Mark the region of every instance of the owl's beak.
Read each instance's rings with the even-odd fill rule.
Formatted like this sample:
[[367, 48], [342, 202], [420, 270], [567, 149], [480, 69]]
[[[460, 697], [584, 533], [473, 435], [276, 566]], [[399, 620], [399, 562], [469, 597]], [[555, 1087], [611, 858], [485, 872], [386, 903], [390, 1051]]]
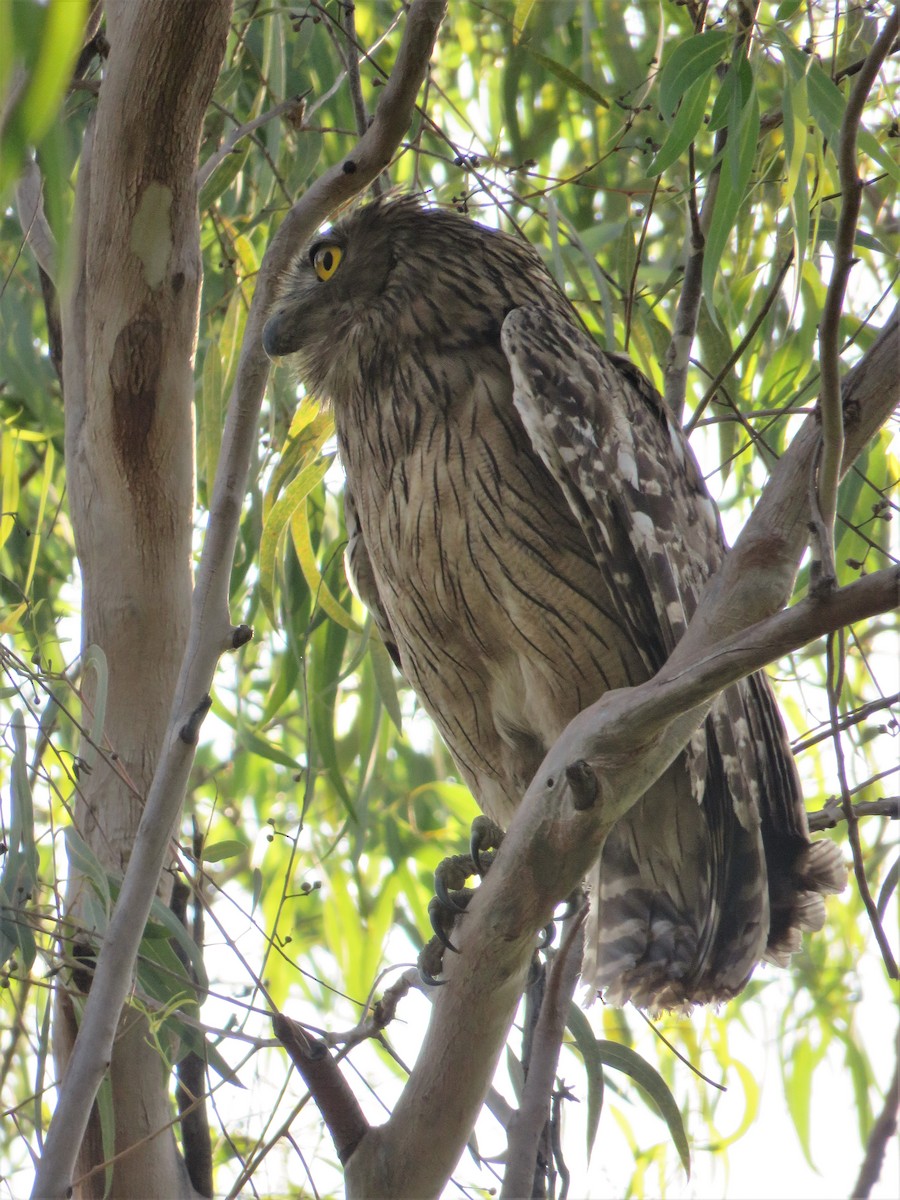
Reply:
[[268, 356], [273, 359], [292, 353], [297, 347], [296, 329], [292, 327], [290, 311], [282, 310], [274, 313], [265, 324], [262, 337], [263, 347]]

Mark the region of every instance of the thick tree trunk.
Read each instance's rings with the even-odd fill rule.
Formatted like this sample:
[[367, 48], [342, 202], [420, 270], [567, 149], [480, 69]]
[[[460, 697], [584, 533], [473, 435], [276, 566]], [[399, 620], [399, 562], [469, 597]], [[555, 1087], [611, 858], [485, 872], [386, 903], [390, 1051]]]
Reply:
[[[110, 52], [94, 119], [79, 169], [71, 274], [63, 311], [64, 376], [68, 494], [83, 582], [82, 646], [99, 645], [109, 666], [105, 734], [116, 758], [99, 757], [81, 780], [74, 825], [104, 865], [121, 872], [127, 861], [166, 726], [190, 617], [193, 496], [193, 365], [201, 275], [195, 175], [202, 121], [223, 55], [230, 1], [107, 0], [106, 11]], [[192, 1194], [169, 1124], [172, 1114], [163, 1064], [134, 1011], [126, 1014], [111, 1065], [116, 1144], [112, 1194], [118, 1197]], [[53, 1034], [59, 1072], [64, 1070], [75, 1032], [73, 1005], [62, 992]], [[78, 1176], [86, 1175], [106, 1158], [95, 1120], [83, 1145]], [[67, 908], [76, 925], [84, 880], [71, 874]], [[98, 1171], [76, 1190], [80, 1196], [103, 1195], [104, 1171]], [[96, 672], [88, 670], [84, 685], [89, 705], [96, 695]]]

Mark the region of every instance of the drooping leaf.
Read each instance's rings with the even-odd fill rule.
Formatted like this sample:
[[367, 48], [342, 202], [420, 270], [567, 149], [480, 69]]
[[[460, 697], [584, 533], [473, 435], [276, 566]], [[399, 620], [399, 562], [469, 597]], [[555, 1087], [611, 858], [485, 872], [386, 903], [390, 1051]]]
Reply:
[[687, 1176], [690, 1177], [690, 1151], [682, 1115], [668, 1086], [657, 1070], [636, 1052], [625, 1046], [605, 1040], [597, 1040], [597, 1056], [603, 1064], [629, 1075], [640, 1087], [667, 1125]]

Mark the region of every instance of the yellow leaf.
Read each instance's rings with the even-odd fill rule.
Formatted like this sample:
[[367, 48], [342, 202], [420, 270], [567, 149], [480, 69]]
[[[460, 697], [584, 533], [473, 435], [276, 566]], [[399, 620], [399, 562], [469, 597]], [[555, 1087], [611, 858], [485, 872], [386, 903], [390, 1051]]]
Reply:
[[291, 533], [295, 551], [315, 602], [319, 604], [331, 619], [352, 632], [361, 633], [362, 629], [349, 612], [342, 607], [325, 582], [318, 567], [311, 541], [306, 504], [303, 502], [295, 509], [290, 520]]

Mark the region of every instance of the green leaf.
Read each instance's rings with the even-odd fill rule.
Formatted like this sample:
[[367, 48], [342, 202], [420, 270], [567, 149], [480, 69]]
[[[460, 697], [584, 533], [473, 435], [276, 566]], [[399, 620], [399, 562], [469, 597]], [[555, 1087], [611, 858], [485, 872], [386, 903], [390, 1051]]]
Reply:
[[353, 804], [345, 784], [338, 759], [334, 731], [334, 721], [338, 682], [347, 636], [347, 629], [329, 620], [317, 629], [313, 637], [313, 651], [310, 669], [310, 711], [313, 736], [310, 740], [310, 750], [316, 753], [325, 767], [330, 779], [346, 808], [348, 815], [354, 816]]
[[87, 0], [51, 0], [46, 12], [39, 54], [21, 102], [19, 118], [28, 142], [39, 142], [55, 119], [71, 77], [72, 69], [80, 51], [87, 10]]
[[603, 1103], [604, 1091], [603, 1063], [599, 1053], [597, 1041], [590, 1023], [582, 1009], [574, 1003], [570, 1004], [567, 1025], [572, 1034], [585, 1065], [587, 1081], [587, 1153], [590, 1158], [595, 1142]]
[[783, 96], [784, 134], [787, 167], [783, 193], [789, 198], [794, 197], [805, 161], [807, 148], [809, 115], [808, 108], [806, 77], [802, 76], [798, 79], [786, 80]]
[[598, 1059], [605, 1065], [629, 1075], [641, 1088], [667, 1125], [687, 1176], [690, 1178], [690, 1151], [681, 1113], [667, 1084], [658, 1071], [633, 1050], [617, 1043], [604, 1040], [597, 1040]]
[[[777, 28], [775, 32], [787, 64], [795, 79], [806, 75], [809, 109], [814, 121], [821, 129], [835, 154], [840, 138], [840, 131], [846, 107], [846, 100], [838, 87], [814, 59], [798, 50], [790, 41], [785, 33]], [[895, 182], [900, 182], [900, 166], [869, 131], [860, 125], [857, 138], [859, 148], [881, 166]]]
[[169, 936], [179, 944], [193, 970], [197, 986], [204, 994], [209, 988], [209, 982], [202, 954], [202, 948], [196, 943], [188, 930], [176, 915], [160, 898], [155, 897], [151, 906], [151, 919], [164, 926]]
[[[854, 245], [866, 249], [887, 255], [893, 253], [884, 243], [871, 234], [857, 228], [854, 239]], [[816, 226], [816, 242], [833, 242], [837, 235], [837, 220], [821, 216]]]
[[695, 81], [687, 90], [678, 109], [671, 127], [660, 149], [647, 170], [649, 176], [654, 177], [660, 174], [677, 160], [692, 142], [703, 121], [712, 78], [712, 67], [707, 72]]
[[822, 1049], [814, 1051], [808, 1038], [803, 1038], [794, 1046], [784, 1070], [785, 1097], [794, 1124], [804, 1157], [811, 1168], [816, 1169], [811, 1156], [810, 1125], [812, 1090], [812, 1076], [815, 1067], [822, 1056]]
[[516, 6], [513, 15], [512, 21], [514, 29], [514, 34], [513, 36], [514, 44], [518, 43], [525, 29], [528, 19], [537, 0], [516, 0]]
[[28, 777], [28, 743], [25, 738], [25, 724], [22, 713], [15, 712], [9, 724], [13, 743], [10, 830], [0, 874], [0, 965], [18, 952], [21, 967], [30, 972], [38, 950], [25, 913], [34, 902], [37, 888], [38, 857], [35, 841], [35, 808]]
[[240, 748], [267, 760], [289, 769], [292, 773], [296, 773], [300, 768], [298, 760], [257, 733], [247, 725], [241, 724], [236, 729], [236, 739]]
[[396, 681], [394, 675], [393, 664], [384, 644], [376, 633], [370, 632], [368, 640], [368, 649], [378, 695], [397, 731], [402, 734], [402, 715]]
[[330, 618], [353, 632], [360, 633], [361, 627], [347, 610], [343, 608], [328, 586], [319, 570], [312, 544], [307, 507], [305, 503], [299, 503], [290, 516], [291, 537], [295, 552], [315, 603], [320, 605]]
[[104, 904], [107, 920], [112, 907], [112, 899], [107, 874], [94, 853], [73, 827], [69, 826], [65, 829], [64, 836], [68, 860], [71, 868], [89, 880], [95, 892]]
[[609, 102], [588, 83], [565, 66], [526, 45], [524, 48], [532, 59], [542, 66], [568, 87], [604, 109], [609, 109]]
[[756, 156], [760, 122], [758, 99], [753, 87], [747, 102], [738, 109], [740, 101], [739, 91], [736, 87], [733, 96], [732, 113], [711, 223], [706, 242], [703, 267], [703, 289], [710, 311], [715, 312], [713, 294], [715, 280], [726, 244], [747, 194]]
[[[27, 147], [40, 145], [44, 138], [58, 132], [57, 114], [64, 100], [74, 64], [81, 49], [88, 0], [50, 0], [49, 4], [18, 5], [12, 31], [0, 27], [3, 38], [3, 73], [6, 85], [17, 78], [10, 68], [18, 65], [24, 72], [24, 85], [19, 95], [14, 97], [4, 90], [0, 102], [5, 110], [3, 136], [0, 140], [0, 192], [4, 191], [20, 172]], [[52, 226], [56, 223], [47, 205]]]
[[186, 970], [182, 961], [175, 952], [167, 938], [154, 938], [146, 936], [141, 941], [136, 970], [137, 983], [145, 993], [165, 1008], [190, 1004], [195, 1010], [198, 1002], [197, 986]]
[[204, 358], [200, 386], [196, 392], [198, 435], [199, 474], [206, 487], [206, 497], [211, 498], [223, 433], [225, 400], [224, 391], [224, 374], [220, 352], [217, 344], [210, 344]]
[[204, 862], [217, 862], [240, 856], [248, 850], [248, 845], [244, 842], [234, 839], [221, 841], [204, 845], [201, 857]]
[[723, 30], [709, 30], [678, 43], [670, 56], [666, 59], [660, 76], [659, 89], [659, 100], [660, 112], [667, 118], [673, 114], [682, 98], [698, 79], [709, 74], [719, 64], [731, 42], [731, 35]]

